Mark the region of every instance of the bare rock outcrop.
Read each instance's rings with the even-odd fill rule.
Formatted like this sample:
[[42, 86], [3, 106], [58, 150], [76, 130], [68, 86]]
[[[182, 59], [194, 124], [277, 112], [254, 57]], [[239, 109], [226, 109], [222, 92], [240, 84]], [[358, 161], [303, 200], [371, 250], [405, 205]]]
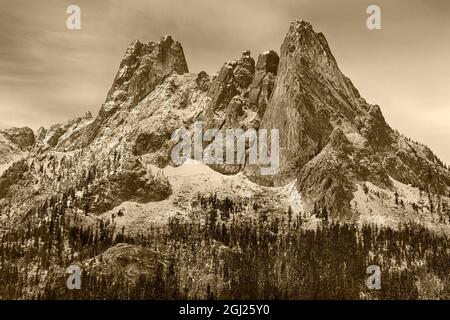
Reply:
[[0, 177], [0, 199], [6, 197], [8, 194], [10, 187], [17, 183], [22, 179], [24, 174], [27, 172], [28, 168], [26, 160], [22, 159], [13, 163]]
[[101, 213], [110, 210], [122, 203], [126, 201], [132, 201], [140, 203], [144, 203], [152, 201], [159, 201], [165, 199], [171, 194], [171, 190], [169, 182], [163, 177], [155, 177], [147, 172], [140, 161], [136, 159], [130, 159], [122, 164], [121, 168], [110, 175], [96, 180], [87, 190], [83, 196], [82, 207], [86, 212]]
[[31, 129], [27, 127], [22, 127], [24, 128], [10, 128], [0, 131], [0, 134], [2, 134], [9, 140], [17, 146], [22, 150], [24, 151], [29, 150], [31, 149], [35, 142], [35, 137], [34, 133]]
[[133, 107], [159, 85], [173, 72], [180, 74], [187, 73], [188, 69], [181, 44], [168, 35], [161, 38], [160, 42], [154, 42], [142, 43], [136, 40], [130, 44], [126, 51], [110, 90], [108, 93], [105, 103], [102, 108], [101, 113], [107, 113], [117, 107]]
[[305, 198], [326, 208], [335, 216], [340, 216], [350, 211], [350, 200], [357, 184], [368, 180], [381, 188], [392, 188], [391, 177], [406, 184], [410, 184], [445, 195], [449, 188], [449, 172], [435, 155], [425, 147], [408, 140], [390, 128], [386, 122], [379, 106], [368, 104], [360, 95], [349, 79], [341, 73], [323, 34], [315, 32], [310, 24], [300, 19], [292, 23], [281, 48], [280, 59], [274, 89], [263, 116], [260, 128], [274, 128], [280, 130], [280, 143], [281, 149], [279, 174], [274, 177], [258, 177], [255, 181], [276, 184], [284, 184], [296, 178], [298, 190], [305, 194]]
[[310, 24], [301, 20], [297, 20], [292, 23], [281, 48], [280, 61], [272, 97], [263, 116], [261, 127], [266, 128], [276, 128], [280, 130], [281, 144], [281, 165], [280, 172], [276, 180], [281, 183], [295, 177], [296, 170], [303, 167], [309, 160], [323, 148], [333, 129], [335, 120], [340, 119], [351, 122], [358, 115], [363, 115], [367, 107], [352, 84], [340, 71], [323, 34], [314, 32]]

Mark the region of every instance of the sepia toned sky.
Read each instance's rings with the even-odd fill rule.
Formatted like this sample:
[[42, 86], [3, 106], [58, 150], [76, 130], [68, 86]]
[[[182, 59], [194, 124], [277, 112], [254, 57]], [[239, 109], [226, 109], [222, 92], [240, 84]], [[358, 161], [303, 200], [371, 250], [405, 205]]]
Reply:
[[[450, 0], [380, 0], [376, 1], [356, 0], [146, 0], [35, 0], [0, 0], [0, 129], [13, 126], [28, 126], [35, 129], [82, 115], [88, 110], [96, 114], [106, 96], [126, 47], [134, 38], [143, 41], [158, 40], [163, 34], [170, 34], [183, 45], [190, 71], [197, 72], [204, 70], [210, 74], [216, 72], [224, 61], [238, 58], [243, 50], [249, 49], [255, 58], [259, 52], [272, 48], [278, 52], [290, 22], [298, 17], [311, 22], [315, 30], [324, 33], [341, 69], [353, 82], [367, 102], [379, 104], [390, 125], [414, 139], [429, 145], [443, 161], [450, 164]], [[382, 30], [369, 31], [366, 27], [366, 9], [371, 3], [381, 6]], [[74, 3], [81, 7], [81, 30], [67, 30], [66, 25], [66, 7]]]

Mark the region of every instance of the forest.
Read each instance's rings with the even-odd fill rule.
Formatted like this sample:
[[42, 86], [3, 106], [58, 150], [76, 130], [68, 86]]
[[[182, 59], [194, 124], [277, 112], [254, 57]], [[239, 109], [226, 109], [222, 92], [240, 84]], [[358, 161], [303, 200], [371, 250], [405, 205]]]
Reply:
[[[67, 205], [72, 194], [68, 192], [57, 198], [52, 198], [29, 212], [21, 226], [2, 234], [0, 240], [0, 299], [450, 299], [450, 277], [449, 270], [450, 254], [449, 237], [433, 233], [419, 225], [404, 225], [396, 228], [333, 222], [324, 217], [316, 228], [307, 228], [302, 217], [293, 215], [289, 208], [280, 219], [261, 212], [255, 217], [246, 217], [241, 214], [244, 204], [227, 198], [221, 199], [214, 195], [195, 198], [188, 219], [173, 218], [167, 225], [154, 226], [144, 234], [127, 232], [125, 227], [120, 228], [111, 220], [89, 220], [86, 214]], [[69, 290], [66, 285], [66, 268], [74, 263], [82, 269], [81, 290]], [[378, 265], [381, 269], [381, 290], [369, 290], [366, 285], [368, 265]], [[131, 274], [127, 270], [134, 266], [137, 271]]]

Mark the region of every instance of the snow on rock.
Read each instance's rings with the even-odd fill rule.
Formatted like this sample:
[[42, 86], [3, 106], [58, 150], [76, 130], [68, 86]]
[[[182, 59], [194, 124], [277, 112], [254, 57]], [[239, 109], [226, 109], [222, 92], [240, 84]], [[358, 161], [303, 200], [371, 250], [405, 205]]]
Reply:
[[380, 188], [369, 182], [358, 185], [351, 203], [352, 208], [359, 223], [373, 223], [379, 225], [389, 226], [395, 229], [401, 225], [410, 223], [419, 224], [437, 232], [442, 232], [450, 234], [448, 205], [450, 201], [449, 197], [435, 195], [403, 183], [389, 177], [393, 184], [393, 188], [390, 190]]
[[304, 208], [301, 195], [298, 191], [296, 187], [296, 180], [295, 180], [290, 183], [284, 187], [281, 188], [282, 192], [285, 192], [286, 195], [290, 206], [292, 209], [294, 214], [298, 215], [299, 214], [304, 213]]
[[169, 218], [174, 217], [185, 219], [192, 208], [190, 203], [200, 194], [204, 196], [216, 194], [218, 198], [224, 199], [226, 197], [239, 201], [239, 199], [258, 199], [258, 204], [266, 203], [267, 208], [275, 207], [277, 212], [286, 213], [290, 206], [295, 216], [303, 213], [303, 205], [301, 197], [295, 187], [295, 180], [283, 187], [267, 187], [259, 185], [251, 181], [242, 173], [234, 175], [224, 175], [199, 162], [189, 159], [179, 167], [168, 166], [162, 169], [147, 163], [147, 170], [154, 174], [163, 176], [167, 178], [172, 188], [172, 195], [167, 199], [159, 201], [140, 204], [132, 202], [125, 202], [100, 216], [104, 219], [113, 219], [120, 228], [125, 227], [128, 231], [142, 232], [154, 225], [161, 225], [167, 222]]

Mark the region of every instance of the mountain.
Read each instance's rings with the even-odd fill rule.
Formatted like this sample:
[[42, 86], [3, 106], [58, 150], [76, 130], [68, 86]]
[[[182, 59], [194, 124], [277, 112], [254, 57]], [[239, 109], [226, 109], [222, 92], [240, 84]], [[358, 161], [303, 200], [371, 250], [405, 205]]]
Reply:
[[275, 182], [283, 183], [297, 177], [297, 189], [313, 202], [326, 207], [335, 215], [349, 211], [356, 186], [367, 181], [382, 189], [393, 190], [393, 180], [443, 196], [449, 196], [450, 175], [448, 170], [429, 148], [412, 141], [391, 128], [386, 122], [379, 106], [368, 104], [361, 96], [350, 80], [340, 71], [323, 34], [314, 32], [311, 25], [303, 21], [296, 21], [291, 25], [281, 48], [280, 60], [278, 74], [271, 99], [262, 119], [261, 128], [280, 128], [281, 146], [281, 170]]
[[[401, 225], [416, 224], [433, 233], [448, 235], [450, 230], [450, 171], [429, 148], [402, 135], [388, 125], [379, 106], [366, 103], [348, 77], [342, 74], [323, 34], [315, 32], [309, 23], [297, 19], [290, 26], [278, 55], [273, 49], [260, 54], [255, 61], [248, 49], [237, 60], [225, 62], [216, 75], [189, 73], [182, 46], [170, 36], [163, 36], [159, 42], [132, 42], [126, 51], [105, 101], [95, 118], [90, 114], [34, 132], [27, 128], [0, 131], [0, 217], [3, 239], [17, 245], [19, 230], [23, 230], [35, 249], [22, 244], [23, 256], [46, 269], [57, 255], [59, 268], [47, 272], [61, 274], [62, 267], [75, 260], [94, 273], [126, 267], [128, 280], [136, 281], [143, 269], [158, 270], [158, 263], [169, 264], [164, 252], [133, 246], [143, 237], [152, 235], [156, 227], [181, 237], [176, 226], [199, 219], [211, 227], [229, 220], [230, 214], [240, 221], [255, 221], [269, 227], [272, 235], [280, 224], [308, 230], [317, 230], [323, 221], [355, 225], [374, 224], [396, 229]], [[278, 129], [280, 140], [280, 168], [275, 176], [260, 175], [260, 166], [251, 163], [206, 165], [190, 160], [179, 166], [170, 158], [175, 142], [171, 140], [172, 133], [181, 128], [192, 130], [197, 121], [203, 121], [203, 132], [214, 127], [224, 134], [227, 129]], [[22, 270], [26, 282], [40, 274], [51, 288], [51, 280], [37, 271]], [[36, 295], [52, 296], [48, 290], [39, 287], [31, 290]]]

